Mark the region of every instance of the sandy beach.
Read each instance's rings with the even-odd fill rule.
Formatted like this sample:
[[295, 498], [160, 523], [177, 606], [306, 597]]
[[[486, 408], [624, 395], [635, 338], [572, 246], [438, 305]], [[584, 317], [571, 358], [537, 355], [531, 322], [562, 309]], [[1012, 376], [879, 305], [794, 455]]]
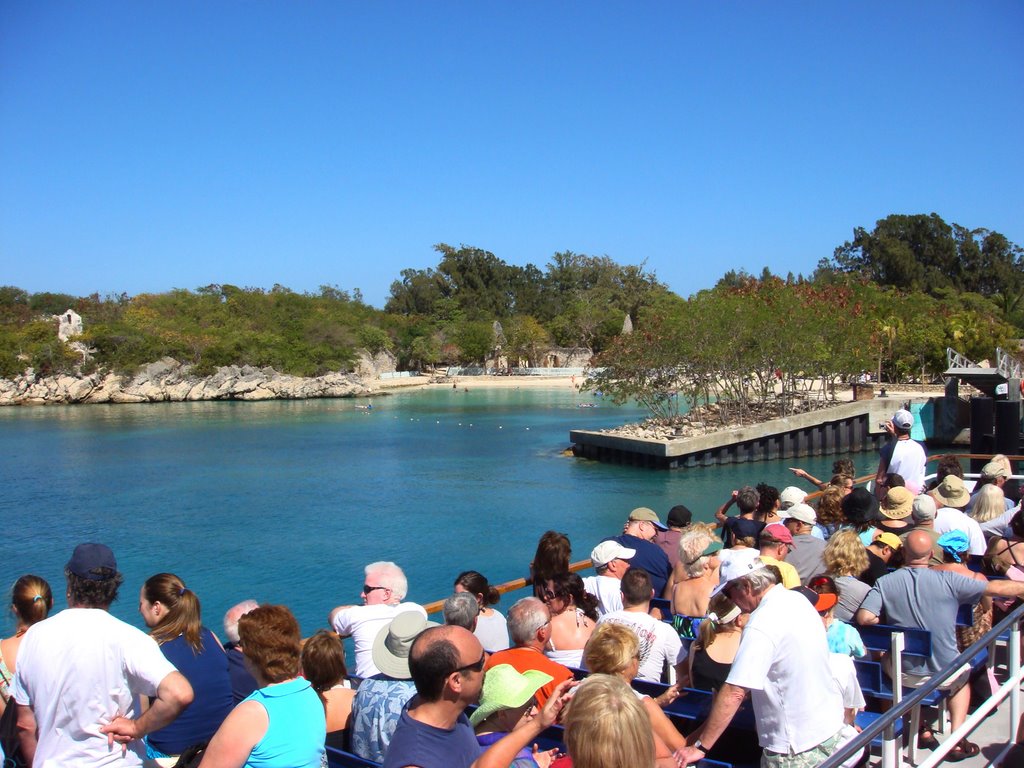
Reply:
[[[482, 388], [526, 388], [571, 389], [581, 384], [585, 377], [579, 376], [508, 376], [478, 375], [451, 377], [443, 380], [439, 377], [422, 375], [413, 377], [377, 380], [373, 384], [375, 390], [435, 388], [452, 388], [454, 383], [459, 389]], [[438, 383], [430, 383], [433, 378]]]

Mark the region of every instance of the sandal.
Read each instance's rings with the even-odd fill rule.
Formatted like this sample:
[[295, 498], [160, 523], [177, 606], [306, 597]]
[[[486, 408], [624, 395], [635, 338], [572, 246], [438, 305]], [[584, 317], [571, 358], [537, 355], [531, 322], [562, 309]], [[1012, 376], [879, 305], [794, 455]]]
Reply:
[[980, 751], [980, 747], [976, 744], [970, 742], [966, 739], [963, 739], [946, 755], [945, 760], [949, 762], [958, 762], [971, 757], [978, 755]]
[[922, 727], [919, 732], [917, 743], [918, 748], [932, 750], [939, 746], [939, 742], [932, 731], [932, 730], [926, 727]]

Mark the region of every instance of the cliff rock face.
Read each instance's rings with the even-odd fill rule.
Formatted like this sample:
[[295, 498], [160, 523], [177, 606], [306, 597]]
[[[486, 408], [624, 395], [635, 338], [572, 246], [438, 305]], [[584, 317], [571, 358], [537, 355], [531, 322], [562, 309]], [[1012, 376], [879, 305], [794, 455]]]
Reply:
[[332, 373], [312, 378], [299, 377], [278, 373], [270, 368], [228, 366], [220, 368], [212, 376], [200, 377], [191, 374], [191, 367], [167, 357], [145, 367], [132, 377], [125, 377], [104, 371], [82, 376], [63, 375], [37, 378], [31, 369], [15, 379], [0, 379], [0, 405], [66, 404], [79, 403], [134, 403], [175, 401], [301, 399], [328, 397], [351, 397], [369, 394], [371, 389], [355, 374]]
[[384, 373], [394, 373], [397, 369], [397, 359], [394, 354], [386, 350], [372, 355], [367, 349], [359, 350], [359, 352], [355, 365], [356, 374], [361, 377], [374, 380]]

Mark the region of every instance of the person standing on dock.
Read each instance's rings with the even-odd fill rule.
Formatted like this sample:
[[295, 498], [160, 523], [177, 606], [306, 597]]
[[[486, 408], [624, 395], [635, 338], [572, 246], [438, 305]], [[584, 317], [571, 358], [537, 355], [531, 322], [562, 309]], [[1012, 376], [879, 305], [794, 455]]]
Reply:
[[381, 629], [386, 626], [400, 613], [411, 610], [420, 612], [426, 619], [426, 611], [419, 604], [402, 602], [407, 594], [408, 584], [402, 569], [392, 562], [382, 561], [369, 564], [364, 568], [365, 580], [361, 594], [363, 605], [355, 606], [340, 606], [333, 609], [329, 616], [329, 625], [343, 638], [352, 637], [355, 644], [356, 676], [364, 678], [380, 673], [372, 658], [372, 649], [374, 641]]
[[653, 542], [659, 531], [667, 531], [667, 526], [663, 525], [655, 512], [647, 507], [633, 509], [624, 525], [623, 534], [605, 539], [615, 541], [624, 547], [636, 551], [630, 562], [631, 567], [643, 568], [649, 574], [657, 596], [664, 598], [672, 575], [672, 567], [667, 556], [661, 548]]
[[903, 477], [907, 487], [915, 496], [923, 490], [927, 458], [925, 450], [919, 443], [911, 439], [910, 433], [914, 423], [914, 417], [908, 410], [900, 409], [893, 415], [892, 419], [882, 424], [883, 429], [894, 438], [881, 449], [879, 465], [876, 474], [876, 485], [883, 485], [887, 473], [896, 473]]

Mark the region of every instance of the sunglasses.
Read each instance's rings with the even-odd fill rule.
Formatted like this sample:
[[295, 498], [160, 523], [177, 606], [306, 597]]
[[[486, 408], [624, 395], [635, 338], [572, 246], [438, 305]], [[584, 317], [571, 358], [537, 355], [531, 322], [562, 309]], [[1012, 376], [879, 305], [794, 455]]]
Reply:
[[478, 673], [483, 670], [486, 660], [486, 652], [484, 652], [479, 660], [472, 664], [457, 668], [454, 672], [462, 674], [472, 671]]
[[365, 584], [363, 586], [363, 593], [368, 594], [376, 590], [389, 590], [390, 588], [383, 586], [372, 586]]

